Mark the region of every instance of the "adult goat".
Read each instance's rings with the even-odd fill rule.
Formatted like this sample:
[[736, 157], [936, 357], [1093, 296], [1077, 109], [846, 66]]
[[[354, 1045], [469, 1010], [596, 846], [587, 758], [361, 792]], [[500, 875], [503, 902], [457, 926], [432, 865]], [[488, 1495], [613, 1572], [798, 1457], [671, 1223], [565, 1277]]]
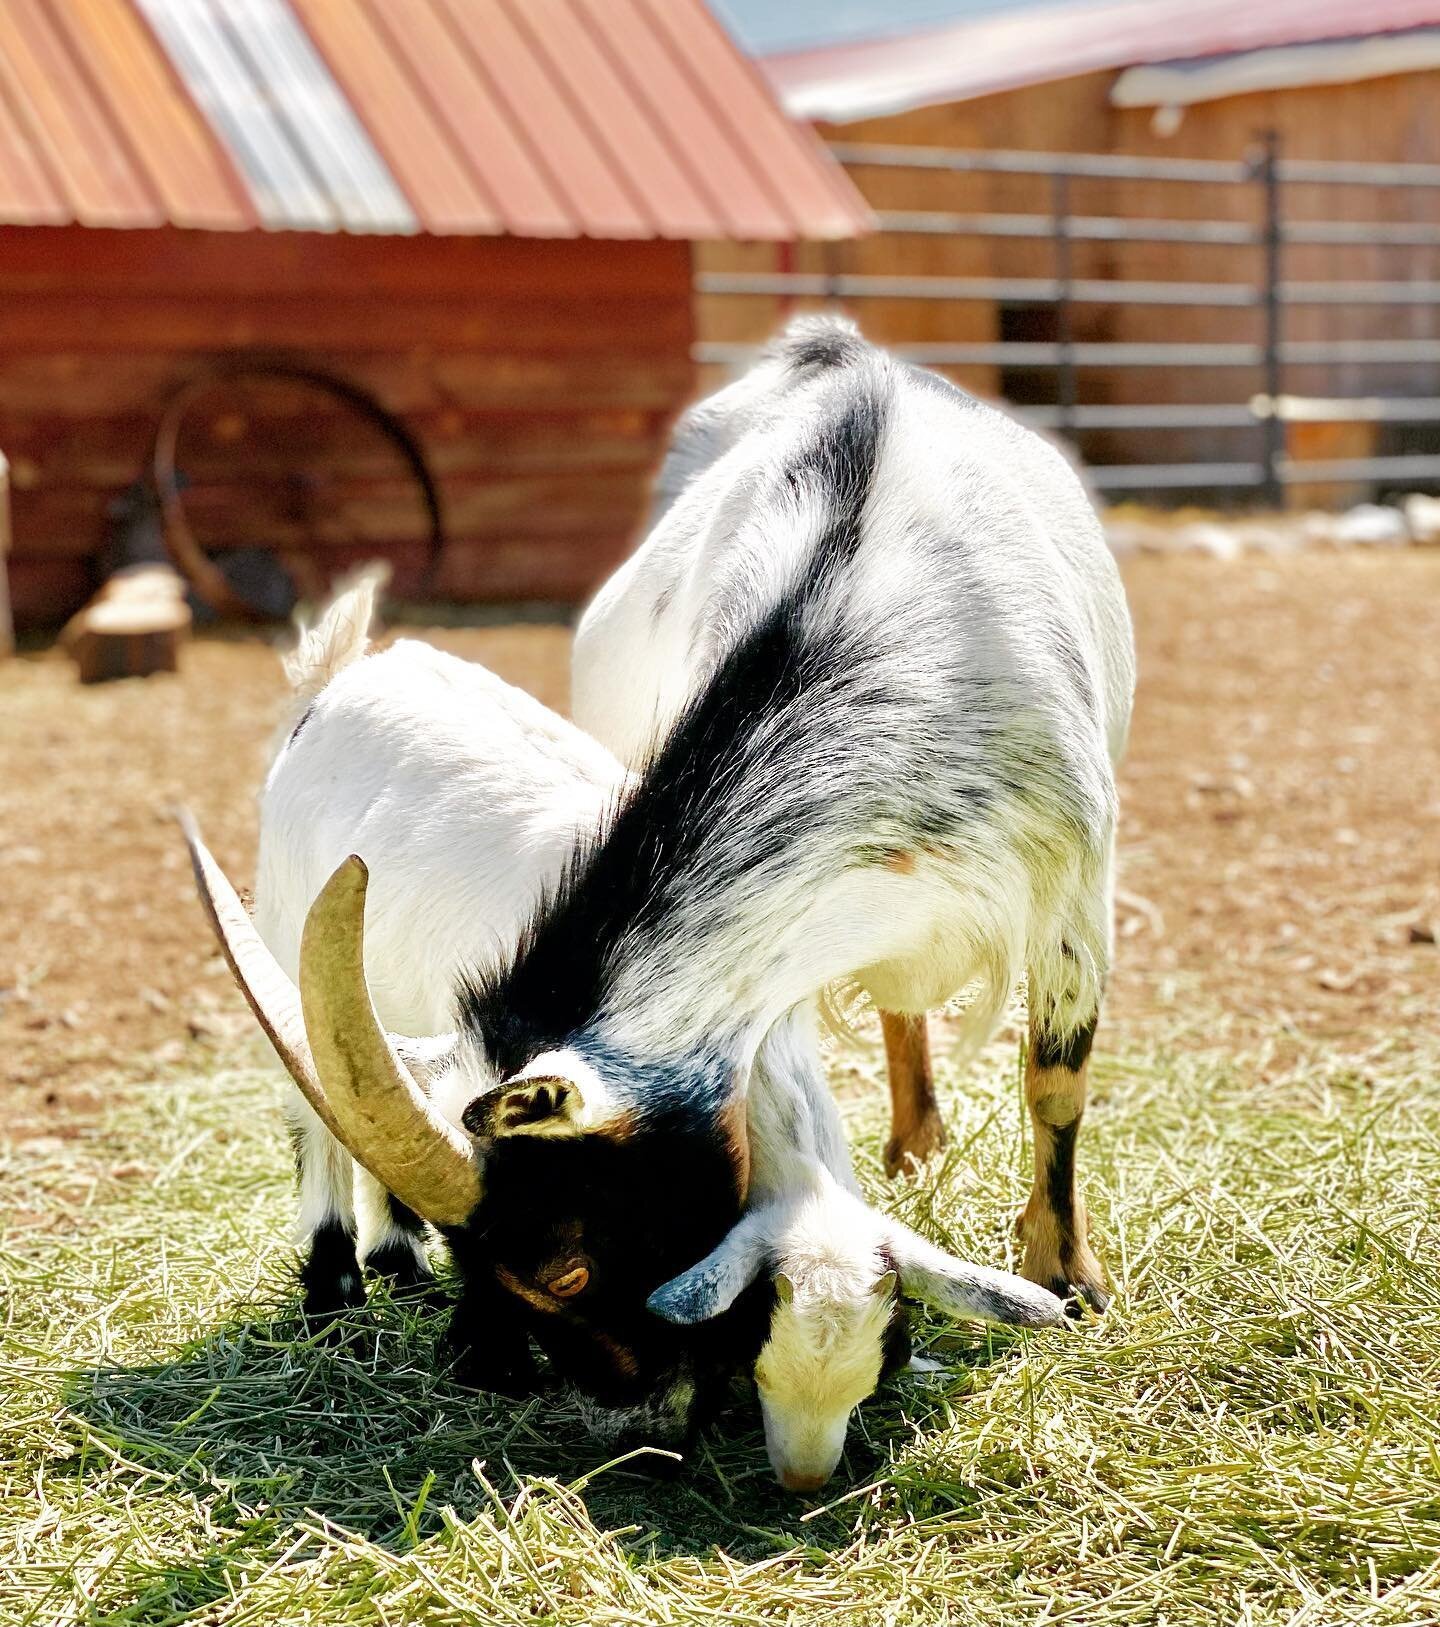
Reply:
[[[1135, 673], [1124, 588], [1076, 472], [1054, 446], [940, 378], [890, 359], [842, 321], [801, 318], [747, 375], [682, 418], [663, 474], [652, 533], [596, 597], [577, 631], [572, 674], [575, 719], [631, 765], [663, 764], [683, 747], [712, 770], [670, 817], [688, 824], [712, 919], [724, 910], [729, 953], [714, 982], [730, 1026], [763, 1026], [836, 982], [861, 986], [883, 1013], [896, 1113], [889, 1163], [932, 1151], [940, 1133], [924, 1042], [924, 1013], [972, 982], [971, 1038], [987, 1033], [1024, 972], [1031, 1006], [1025, 1090], [1035, 1137], [1035, 1182], [1021, 1218], [1025, 1277], [1103, 1309], [1109, 1296], [1074, 1175], [1087, 1065], [1109, 961], [1116, 795], [1114, 773], [1127, 733]], [[668, 1288], [656, 1300], [671, 1315], [701, 1314], [726, 1302]], [[753, 1256], [763, 1247], [746, 1220], [721, 1251]], [[694, 910], [676, 920], [676, 938], [703, 934], [706, 917]]]

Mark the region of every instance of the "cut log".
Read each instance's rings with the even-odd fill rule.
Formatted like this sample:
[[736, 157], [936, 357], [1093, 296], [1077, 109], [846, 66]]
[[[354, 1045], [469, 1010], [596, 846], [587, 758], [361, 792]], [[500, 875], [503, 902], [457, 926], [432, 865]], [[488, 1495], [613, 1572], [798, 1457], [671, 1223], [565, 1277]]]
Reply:
[[66, 624], [61, 641], [77, 664], [82, 684], [177, 670], [179, 645], [188, 634], [192, 620], [183, 579], [170, 566], [147, 564], [126, 568], [110, 578], [95, 597]]

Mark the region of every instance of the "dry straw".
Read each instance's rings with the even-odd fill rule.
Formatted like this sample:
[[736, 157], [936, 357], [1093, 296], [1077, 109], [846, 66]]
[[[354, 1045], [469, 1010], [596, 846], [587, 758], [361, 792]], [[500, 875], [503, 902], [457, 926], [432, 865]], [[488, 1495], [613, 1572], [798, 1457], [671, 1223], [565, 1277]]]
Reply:
[[[697, 1462], [671, 1480], [598, 1459], [563, 1397], [494, 1402], [435, 1376], [437, 1314], [378, 1297], [335, 1350], [303, 1337], [284, 1270], [291, 1201], [275, 1082], [266, 1071], [167, 1081], [95, 1137], [15, 1152], [4, 1173], [11, 1222], [0, 1258], [0, 1622], [350, 1627], [354, 1624], [626, 1623], [1284, 1624], [1409, 1624], [1440, 1620], [1440, 1111], [1433, 1058], [1395, 1052], [1344, 1064], [1321, 1057], [1260, 1089], [1242, 1064], [1166, 1054], [1100, 1063], [1083, 1160], [1098, 1230], [1125, 1289], [1110, 1315], [1067, 1336], [999, 1337], [929, 1325], [929, 1349], [948, 1369], [889, 1388], [867, 1407], [829, 1502], [806, 1506], [771, 1485], [750, 1405], [740, 1398]], [[965, 1083], [950, 1081], [957, 1141], [932, 1185], [896, 1193], [878, 1177], [879, 1094], [846, 1098], [873, 1190], [908, 1220], [967, 1256], [1002, 1262], [1026, 1179], [1013, 1055], [992, 1050]]]

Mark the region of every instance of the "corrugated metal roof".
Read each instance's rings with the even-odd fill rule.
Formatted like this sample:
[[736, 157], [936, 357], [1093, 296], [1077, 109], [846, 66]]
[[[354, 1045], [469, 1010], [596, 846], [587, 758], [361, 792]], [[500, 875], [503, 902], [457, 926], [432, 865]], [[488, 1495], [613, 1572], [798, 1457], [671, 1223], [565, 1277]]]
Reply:
[[845, 122], [976, 97], [1086, 73], [1307, 42], [1375, 35], [1440, 23], [1440, 0], [1159, 0], [1070, 0], [1051, 9], [998, 14], [895, 38], [780, 54], [763, 59], [763, 69], [791, 116]]
[[0, 222], [445, 233], [509, 233], [526, 236], [823, 238], [854, 235], [873, 224], [863, 201], [811, 133], [790, 120], [699, 0], [108, 0], [0, 0]]
[[254, 80], [259, 108], [271, 108], [317, 186], [336, 222], [353, 231], [413, 232], [419, 223], [307, 35], [284, 0], [210, 0], [221, 24], [228, 32]]

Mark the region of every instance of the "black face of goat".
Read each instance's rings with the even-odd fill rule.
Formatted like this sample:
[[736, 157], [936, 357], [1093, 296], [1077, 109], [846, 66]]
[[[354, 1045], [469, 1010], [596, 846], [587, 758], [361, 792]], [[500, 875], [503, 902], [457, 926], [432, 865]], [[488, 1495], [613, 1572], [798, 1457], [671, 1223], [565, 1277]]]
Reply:
[[764, 1337], [764, 1322], [749, 1299], [722, 1321], [695, 1328], [677, 1327], [646, 1309], [652, 1290], [711, 1251], [739, 1217], [740, 1200], [732, 1144], [713, 1125], [703, 1128], [673, 1123], [653, 1125], [622, 1140], [590, 1134], [567, 1140], [515, 1137], [497, 1144], [487, 1163], [485, 1200], [468, 1222], [445, 1233], [465, 1285], [452, 1336], [466, 1377], [502, 1389], [521, 1388], [530, 1376], [524, 1336], [531, 1335], [559, 1374], [592, 1402], [591, 1427], [608, 1442], [684, 1448], [736, 1367], [754, 1358]]

